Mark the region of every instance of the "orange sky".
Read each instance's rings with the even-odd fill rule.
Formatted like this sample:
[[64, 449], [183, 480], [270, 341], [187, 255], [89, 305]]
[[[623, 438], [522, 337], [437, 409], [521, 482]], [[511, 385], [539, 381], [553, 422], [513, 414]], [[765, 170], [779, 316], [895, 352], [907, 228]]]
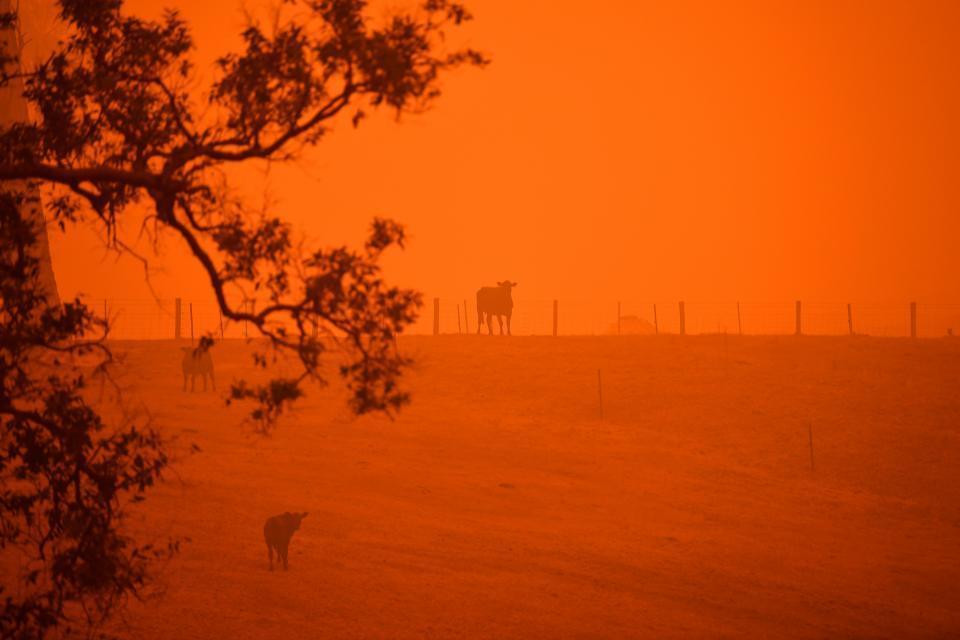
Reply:
[[[960, 92], [956, 74], [960, 57], [960, 2], [902, 1], [695, 2], [472, 0], [475, 19], [462, 40], [489, 53], [495, 62], [486, 70], [462, 69], [444, 79], [444, 95], [429, 113], [395, 122], [386, 112], [353, 131], [346, 122], [299, 165], [271, 169], [268, 192], [308, 236], [324, 244], [358, 243], [372, 215], [388, 215], [406, 223], [412, 237], [408, 250], [388, 260], [390, 279], [441, 297], [461, 299], [483, 285], [507, 278], [521, 283], [516, 295], [530, 299], [677, 300], [960, 301], [960, 185]], [[52, 241], [61, 293], [130, 299], [149, 298], [137, 264], [106, 256], [90, 236], [54, 234]], [[193, 26], [202, 61], [233, 45], [243, 22], [239, 1], [137, 0], [127, 3], [131, 11], [155, 14], [161, 6], [178, 7]], [[172, 237], [153, 285], [162, 297], [208, 298], [205, 283]]]

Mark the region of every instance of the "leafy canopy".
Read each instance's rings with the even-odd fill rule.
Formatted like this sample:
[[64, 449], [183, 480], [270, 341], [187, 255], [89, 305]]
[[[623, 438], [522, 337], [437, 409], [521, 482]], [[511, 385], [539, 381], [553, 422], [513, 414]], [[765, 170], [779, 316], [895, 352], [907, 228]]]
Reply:
[[472, 18], [464, 5], [446, 0], [424, 0], [419, 6], [374, 25], [365, 0], [284, 0], [270, 30], [252, 22], [242, 33], [243, 49], [218, 58], [215, 78], [205, 92], [191, 91], [193, 42], [187, 24], [172, 10], [156, 22], [124, 14], [122, 0], [60, 0], [61, 15], [70, 34], [46, 61], [24, 74], [25, 95], [39, 115], [36, 122], [16, 124], [0, 134], [0, 180], [27, 179], [56, 187], [49, 204], [61, 225], [91, 213], [103, 224], [114, 247], [132, 252], [119, 224], [134, 205], [147, 205], [147, 228], [181, 237], [206, 273], [224, 318], [252, 323], [274, 348], [295, 352], [303, 366], [302, 375], [255, 388], [241, 383], [232, 389], [233, 399], [252, 398], [262, 403], [255, 415], [264, 425], [300, 393], [299, 384], [308, 378], [323, 382], [318, 363], [334, 335], [349, 357], [339, 370], [352, 394], [351, 405], [356, 412], [396, 410], [410, 399], [398, 382], [407, 361], [396, 353], [393, 339], [415, 319], [422, 297], [416, 292], [386, 285], [378, 261], [384, 250], [404, 242], [404, 227], [388, 219], [374, 219], [369, 238], [361, 249], [339, 247], [305, 250], [291, 242], [291, 226], [280, 216], [251, 208], [231, 195], [229, 167], [242, 163], [293, 160], [318, 143], [340, 115], [359, 127], [366, 110], [385, 107], [399, 114], [424, 110], [439, 94], [440, 73], [461, 65], [483, 66], [488, 60], [472, 49], [445, 50], [445, 32]]
[[[156, 548], [129, 537], [122, 525], [128, 504], [142, 500], [169, 464], [167, 445], [147, 419], [123, 411], [110, 420], [88, 402], [90, 378], [108, 381], [112, 356], [104, 339], [109, 325], [79, 300], [51, 306], [40, 286], [36, 230], [26, 203], [43, 186], [54, 218], [63, 229], [85, 218], [100, 222], [113, 248], [132, 253], [120, 223], [134, 211], [147, 209], [147, 229], [182, 238], [207, 275], [224, 317], [253, 324], [275, 350], [295, 353], [303, 367], [299, 375], [253, 386], [241, 381], [231, 389], [231, 399], [254, 399], [253, 419], [265, 430], [297, 396], [305, 379], [322, 381], [319, 364], [332, 339], [347, 354], [340, 368], [356, 412], [395, 411], [409, 399], [398, 383], [407, 361], [392, 350], [394, 337], [414, 320], [421, 295], [385, 284], [378, 261], [384, 250], [404, 242], [404, 227], [388, 219], [375, 219], [364, 247], [303, 249], [291, 243], [291, 228], [278, 214], [250, 208], [230, 195], [230, 167], [242, 163], [292, 160], [318, 141], [341, 114], [358, 127], [366, 110], [384, 107], [400, 113], [422, 110], [437, 97], [440, 73], [460, 65], [485, 65], [484, 57], [471, 49], [444, 52], [444, 32], [471, 18], [464, 6], [445, 0], [426, 0], [417, 8], [374, 26], [363, 0], [283, 0], [290, 17], [268, 30], [253, 23], [242, 33], [243, 49], [218, 58], [216, 78], [201, 96], [190, 90], [193, 45], [188, 27], [174, 11], [155, 22], [124, 14], [121, 0], [58, 0], [69, 35], [37, 68], [19, 72], [13, 51], [2, 52], [0, 83], [20, 82], [38, 118], [0, 128], [0, 549], [17, 549], [24, 559], [15, 583], [0, 584], [0, 637], [41, 638], [74, 628], [87, 635], [129, 596], [139, 596], [150, 582], [153, 563], [177, 552], [177, 540]], [[0, 16], [0, 28], [13, 28], [15, 15]], [[269, 358], [257, 353], [255, 363], [265, 367]]]

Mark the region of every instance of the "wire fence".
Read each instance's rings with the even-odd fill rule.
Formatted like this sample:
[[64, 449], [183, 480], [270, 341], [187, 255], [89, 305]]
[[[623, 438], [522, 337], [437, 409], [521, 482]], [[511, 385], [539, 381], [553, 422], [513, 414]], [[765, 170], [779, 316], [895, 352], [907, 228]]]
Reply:
[[223, 318], [216, 301], [210, 300], [196, 300], [158, 299], [141, 300], [119, 299], [86, 300], [95, 311], [106, 315], [110, 323], [109, 338], [114, 339], [140, 340], [181, 338], [196, 339], [204, 335], [212, 335], [216, 338], [243, 338], [253, 334], [252, 327]]
[[[522, 299], [515, 296], [510, 328], [514, 335], [553, 335], [556, 324], [556, 335], [716, 334], [769, 335], [862, 335], [886, 337], [942, 337], [960, 331], [960, 303], [915, 303], [775, 302], [723, 302], [671, 301], [643, 302], [630, 300], [606, 302]], [[439, 298], [436, 317], [429, 304], [410, 332], [418, 334], [433, 334], [435, 319], [439, 334], [476, 333], [478, 328], [475, 301], [470, 299], [456, 300]], [[499, 334], [499, 323], [494, 319], [493, 332]]]
[[[510, 327], [512, 335], [555, 335], [729, 334], [758, 335], [846, 335], [850, 334], [885, 337], [941, 337], [960, 332], [960, 303], [869, 303], [790, 302], [599, 301], [526, 299], [515, 295]], [[110, 337], [114, 339], [188, 339], [208, 335], [218, 338], [254, 337], [254, 327], [222, 318], [215, 300], [163, 300], [99, 299], [86, 302], [111, 320]], [[407, 330], [406, 334], [476, 334], [478, 328], [475, 299], [425, 298], [426, 303], [417, 321]], [[494, 333], [499, 333], [498, 321], [494, 320]]]

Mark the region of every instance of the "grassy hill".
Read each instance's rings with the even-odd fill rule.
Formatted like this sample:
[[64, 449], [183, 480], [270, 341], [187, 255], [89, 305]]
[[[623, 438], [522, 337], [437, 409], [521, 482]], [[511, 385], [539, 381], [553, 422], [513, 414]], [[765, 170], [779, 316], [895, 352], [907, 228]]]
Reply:
[[[350, 417], [338, 385], [314, 392], [272, 437], [255, 436], [242, 422], [242, 409], [224, 407], [221, 393], [183, 393], [178, 350], [171, 342], [116, 343], [128, 359], [124, 380], [130, 397], [139, 396], [183, 452], [173, 474], [144, 504], [130, 525], [146, 537], [190, 536], [182, 554], [162, 570], [162, 596], [133, 604], [116, 630], [130, 638], [304, 638], [943, 637], [960, 634], [956, 589], [960, 574], [960, 341], [789, 337], [695, 337], [489, 338], [448, 336], [401, 339], [400, 348], [418, 359], [408, 380], [415, 402], [396, 420]], [[268, 572], [263, 520], [284, 510], [310, 511], [291, 546], [289, 571]], [[213, 349], [221, 389], [249, 366], [249, 345], [228, 342]], [[598, 368], [603, 380], [603, 418], [598, 403]], [[815, 468], [811, 470], [809, 434], [812, 428]], [[203, 451], [188, 456], [190, 442]]]

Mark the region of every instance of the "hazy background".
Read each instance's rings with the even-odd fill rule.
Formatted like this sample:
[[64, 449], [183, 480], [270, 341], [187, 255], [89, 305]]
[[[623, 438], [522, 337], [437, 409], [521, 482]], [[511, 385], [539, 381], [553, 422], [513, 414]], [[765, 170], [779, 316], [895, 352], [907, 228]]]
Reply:
[[[456, 300], [504, 277], [519, 282], [517, 297], [549, 299], [908, 301], [949, 302], [960, 300], [958, 149], [960, 4], [953, 2], [593, 2], [588, 11], [582, 2], [470, 0], [476, 19], [459, 38], [494, 58], [488, 70], [460, 70], [445, 78], [443, 95], [431, 112], [397, 121], [385, 111], [353, 130], [346, 121], [301, 163], [243, 176], [250, 195], [267, 197], [311, 239], [323, 244], [360, 243], [372, 215], [387, 215], [406, 223], [412, 239], [406, 252], [390, 256], [388, 275], [393, 281]], [[95, 298], [149, 299], [138, 264], [106, 255], [94, 236], [52, 234], [59, 288], [67, 297], [81, 291]], [[267, 3], [128, 0], [128, 11], [157, 16], [162, 7], [176, 7], [193, 26], [201, 74], [209, 74], [212, 58], [235, 45], [244, 21], [242, 6], [254, 11]], [[160, 297], [207, 298], [206, 282], [172, 236], [164, 245], [163, 271], [153, 276]]]
[[[794, 332], [794, 300], [803, 299], [804, 332], [846, 334], [848, 300], [857, 333], [909, 336], [909, 301], [919, 301], [920, 336], [960, 335], [958, 139], [960, 2], [766, 0], [754, 2], [468, 0], [477, 17], [459, 41], [484, 49], [495, 61], [486, 71], [462, 70], [445, 79], [445, 94], [430, 113], [398, 122], [384, 112], [354, 131], [347, 122], [298, 165], [248, 170], [234, 177], [252, 199], [267, 197], [315, 243], [361, 243], [371, 216], [390, 215], [409, 225], [410, 249], [390, 256], [387, 275], [428, 295], [426, 318], [414, 329], [431, 331], [431, 297], [441, 298], [441, 331], [457, 333], [458, 304], [484, 284], [515, 280], [514, 333], [549, 333], [556, 297], [562, 334], [616, 332], [617, 301], [647, 321], [657, 300], [661, 333], [677, 333], [682, 299], [688, 332], [719, 335], [486, 339], [403, 336], [396, 349], [416, 362], [402, 378], [414, 401], [395, 418], [353, 415], [346, 406], [350, 391], [336, 381], [337, 353], [324, 360], [333, 385], [310, 389], [269, 438], [253, 437], [243, 419], [251, 407], [222, 401], [230, 382], [293, 374], [284, 361], [263, 372], [250, 364], [258, 345], [226, 339], [213, 352], [219, 391], [183, 392], [181, 353], [170, 340], [117, 342], [116, 383], [168, 438], [174, 471], [123, 523], [135, 540], [163, 545], [170, 536], [188, 538], [175, 562], [159, 567], [163, 597], [131, 601], [117, 634], [128, 638], [447, 638], [610, 637], [960, 637], [960, 612], [953, 594], [960, 576], [960, 339], [740, 337], [736, 301], [744, 301], [744, 333]], [[120, 338], [173, 337], [173, 297], [182, 297], [183, 338], [220, 328], [204, 278], [176, 238], [167, 238], [152, 282], [164, 305], [153, 303], [136, 261], [107, 257], [94, 234], [52, 235], [60, 293], [86, 292], [98, 312], [105, 297]], [[238, 1], [182, 0], [179, 7], [195, 29], [202, 77], [245, 25]], [[270, 573], [261, 535], [265, 518], [288, 510], [311, 513], [291, 546], [290, 570]], [[155, 15], [173, 2], [136, 0], [129, 9]]]

